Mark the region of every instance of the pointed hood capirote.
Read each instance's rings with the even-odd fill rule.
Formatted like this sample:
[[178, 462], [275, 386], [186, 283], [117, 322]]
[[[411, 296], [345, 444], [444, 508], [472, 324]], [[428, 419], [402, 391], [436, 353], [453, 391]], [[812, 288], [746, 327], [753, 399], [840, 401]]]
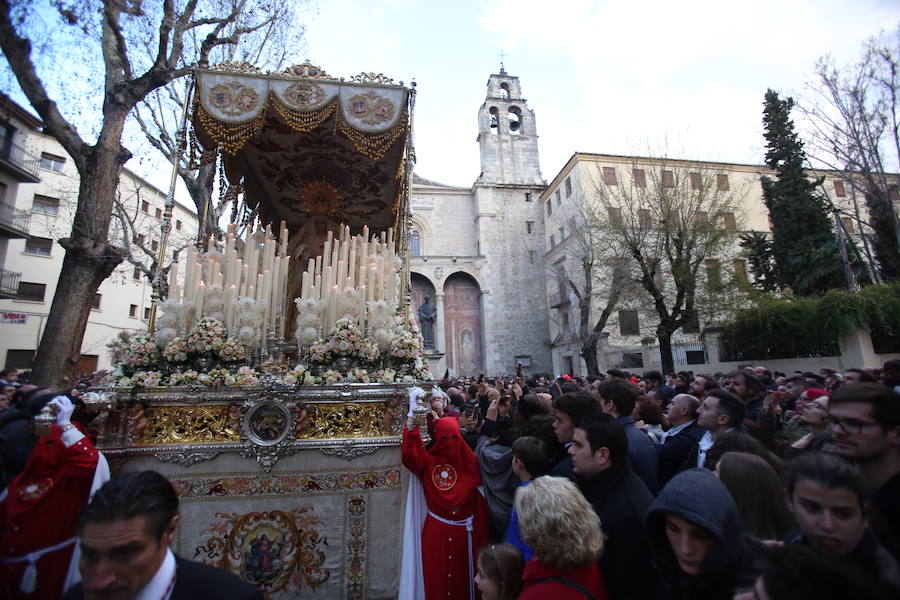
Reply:
[[[729, 491], [710, 470], [696, 468], [678, 474], [665, 486], [649, 509], [645, 517], [645, 530], [649, 542], [652, 559], [664, 582], [673, 593], [673, 597], [706, 599], [729, 598], [743, 568], [745, 545], [742, 526], [736, 505]], [[709, 531], [716, 541], [696, 576], [688, 576], [680, 568], [667, 536], [665, 526], [666, 514], [674, 514]]]

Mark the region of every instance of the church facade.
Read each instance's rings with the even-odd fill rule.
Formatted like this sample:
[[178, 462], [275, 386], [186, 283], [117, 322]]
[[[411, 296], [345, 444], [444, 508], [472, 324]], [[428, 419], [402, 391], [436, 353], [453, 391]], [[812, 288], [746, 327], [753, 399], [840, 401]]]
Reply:
[[426, 341], [426, 352], [433, 372], [440, 378], [446, 369], [454, 376], [502, 375], [514, 373], [519, 362], [525, 373], [552, 372], [548, 309], [543, 258], [545, 252], [544, 220], [539, 197], [547, 186], [540, 174], [535, 116], [523, 97], [518, 78], [501, 71], [488, 77], [486, 98], [478, 112], [478, 138], [482, 171], [470, 188], [453, 187], [415, 177], [412, 193], [413, 220], [410, 264], [412, 288], [412, 309], [419, 314]]

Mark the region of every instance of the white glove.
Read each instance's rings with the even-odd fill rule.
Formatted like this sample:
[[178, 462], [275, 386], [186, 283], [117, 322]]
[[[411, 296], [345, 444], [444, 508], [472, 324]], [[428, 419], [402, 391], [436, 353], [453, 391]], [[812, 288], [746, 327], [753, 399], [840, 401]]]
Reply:
[[48, 404], [57, 408], [56, 424], [61, 427], [70, 424], [70, 418], [74, 411], [75, 406], [67, 396], [61, 395], [52, 399]]
[[426, 395], [425, 391], [420, 387], [414, 387], [409, 390], [409, 404], [407, 416], [409, 418], [414, 418], [414, 409], [417, 405], [416, 400], [418, 397]]

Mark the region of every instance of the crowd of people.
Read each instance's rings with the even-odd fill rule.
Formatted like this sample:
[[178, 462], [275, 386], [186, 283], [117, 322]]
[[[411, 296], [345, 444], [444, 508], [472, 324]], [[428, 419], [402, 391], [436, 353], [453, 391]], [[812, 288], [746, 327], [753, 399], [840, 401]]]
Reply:
[[[844, 371], [774, 373], [762, 365], [713, 374], [608, 371], [605, 377], [509, 377], [454, 380], [446, 376], [432, 392], [421, 389], [413, 392], [402, 447], [403, 461], [422, 490], [425, 509], [419, 523], [421, 581], [409, 576], [417, 562], [405, 563], [400, 597], [510, 599], [702, 599], [887, 598], [900, 596], [900, 361], [890, 360], [881, 369], [855, 368]], [[430, 408], [425, 426], [416, 425], [412, 406], [423, 399]]]
[[[714, 374], [607, 371], [606, 377], [507, 377], [458, 381], [446, 376], [431, 389], [413, 388], [401, 445], [402, 460], [411, 475], [406, 506], [400, 597], [406, 599], [685, 599], [890, 598], [900, 593], [900, 361], [889, 360], [883, 368], [777, 374], [761, 366]], [[0, 597], [26, 599], [180, 599], [206, 595], [241, 599], [262, 598], [260, 591], [229, 573], [175, 556], [169, 547], [179, 523], [177, 494], [165, 477], [149, 470], [113, 477], [87, 426], [95, 416], [79, 401], [81, 385], [64, 394], [22, 382], [9, 370], [0, 372], [0, 448], [3, 466], [0, 499]], [[53, 408], [55, 422], [45, 434], [36, 430], [34, 417], [47, 405]], [[420, 422], [423, 403], [428, 417]]]

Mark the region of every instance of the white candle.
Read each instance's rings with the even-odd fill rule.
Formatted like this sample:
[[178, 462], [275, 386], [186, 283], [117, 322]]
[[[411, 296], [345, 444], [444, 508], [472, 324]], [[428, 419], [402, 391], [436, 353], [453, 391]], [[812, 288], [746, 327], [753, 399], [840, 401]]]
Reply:
[[235, 298], [237, 291], [235, 285], [230, 285], [226, 288], [225, 297], [225, 317], [227, 334], [232, 337], [234, 333], [234, 310]]
[[201, 281], [197, 286], [195, 293], [194, 302], [195, 319], [199, 319], [202, 315], [205, 298], [205, 284]]
[[170, 266], [169, 274], [168, 291], [168, 298], [175, 298], [174, 292], [177, 286], [178, 271], [179, 263], [177, 262], [172, 262]]

